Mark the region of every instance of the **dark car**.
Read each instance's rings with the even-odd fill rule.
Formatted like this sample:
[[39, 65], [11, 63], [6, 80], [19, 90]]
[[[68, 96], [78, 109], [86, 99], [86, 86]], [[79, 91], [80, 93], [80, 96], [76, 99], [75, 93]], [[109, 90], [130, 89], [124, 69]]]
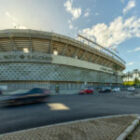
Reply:
[[99, 89], [99, 93], [110, 93], [112, 91], [111, 87], [103, 87]]
[[0, 90], [0, 95], [2, 95], [2, 90]]
[[40, 102], [44, 101], [46, 98], [50, 96], [50, 91], [46, 89], [40, 88], [34, 88], [30, 90], [29, 90], [26, 92], [16, 92], [16, 94], [12, 94], [11, 92], [11, 95], [6, 96], [2, 96], [0, 99], [0, 104], [3, 105], [15, 105], [26, 104]]
[[81, 94], [93, 94], [94, 93], [94, 89], [90, 88], [86, 88], [82, 90], [78, 93]]

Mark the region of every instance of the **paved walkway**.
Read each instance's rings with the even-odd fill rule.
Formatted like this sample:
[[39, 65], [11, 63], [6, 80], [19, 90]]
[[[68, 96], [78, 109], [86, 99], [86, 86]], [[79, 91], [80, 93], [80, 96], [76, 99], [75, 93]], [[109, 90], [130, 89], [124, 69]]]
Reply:
[[140, 89], [136, 89], [134, 92], [128, 91], [127, 90], [118, 92], [113, 92], [114, 95], [121, 97], [135, 98], [140, 98]]
[[130, 115], [128, 116], [123, 116], [108, 118], [93, 119], [87, 120], [78, 121], [67, 123], [66, 123], [55, 125], [46, 126], [22, 131], [11, 133], [4, 135], [0, 135], [0, 140], [115, 140], [131, 123], [136, 117], [134, 115]]

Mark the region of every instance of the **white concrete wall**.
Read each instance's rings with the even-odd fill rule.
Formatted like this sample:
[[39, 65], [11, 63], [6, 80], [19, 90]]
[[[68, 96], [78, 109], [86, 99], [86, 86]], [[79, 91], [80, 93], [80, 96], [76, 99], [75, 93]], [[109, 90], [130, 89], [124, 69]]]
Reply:
[[78, 60], [80, 59], [73, 58], [62, 56], [56, 55], [52, 55], [52, 59], [53, 57], [52, 62], [52, 63], [59, 64], [67, 65], [76, 67], [89, 69], [91, 70], [100, 71], [108, 73], [111, 73], [112, 75], [113, 71], [111, 68], [103, 66], [96, 64], [91, 63], [86, 61]]

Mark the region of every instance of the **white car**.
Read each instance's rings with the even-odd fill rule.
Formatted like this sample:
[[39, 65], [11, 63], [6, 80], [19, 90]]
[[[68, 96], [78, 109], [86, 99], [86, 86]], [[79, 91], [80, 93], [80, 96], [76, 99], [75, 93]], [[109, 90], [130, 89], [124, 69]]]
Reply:
[[135, 87], [128, 87], [128, 91], [135, 91]]
[[116, 87], [111, 90], [114, 92], [120, 92], [122, 90], [118, 87]]

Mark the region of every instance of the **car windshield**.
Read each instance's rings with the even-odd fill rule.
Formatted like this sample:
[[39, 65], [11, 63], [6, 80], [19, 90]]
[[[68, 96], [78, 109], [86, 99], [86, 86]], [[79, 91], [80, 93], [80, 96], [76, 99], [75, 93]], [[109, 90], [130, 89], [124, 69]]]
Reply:
[[38, 88], [34, 88], [29, 91], [30, 94], [36, 93], [40, 93], [44, 90], [39, 88]]
[[129, 139], [136, 140], [140, 139], [140, 46], [140, 0], [0, 0], [0, 140], [53, 140], [112, 140]]

